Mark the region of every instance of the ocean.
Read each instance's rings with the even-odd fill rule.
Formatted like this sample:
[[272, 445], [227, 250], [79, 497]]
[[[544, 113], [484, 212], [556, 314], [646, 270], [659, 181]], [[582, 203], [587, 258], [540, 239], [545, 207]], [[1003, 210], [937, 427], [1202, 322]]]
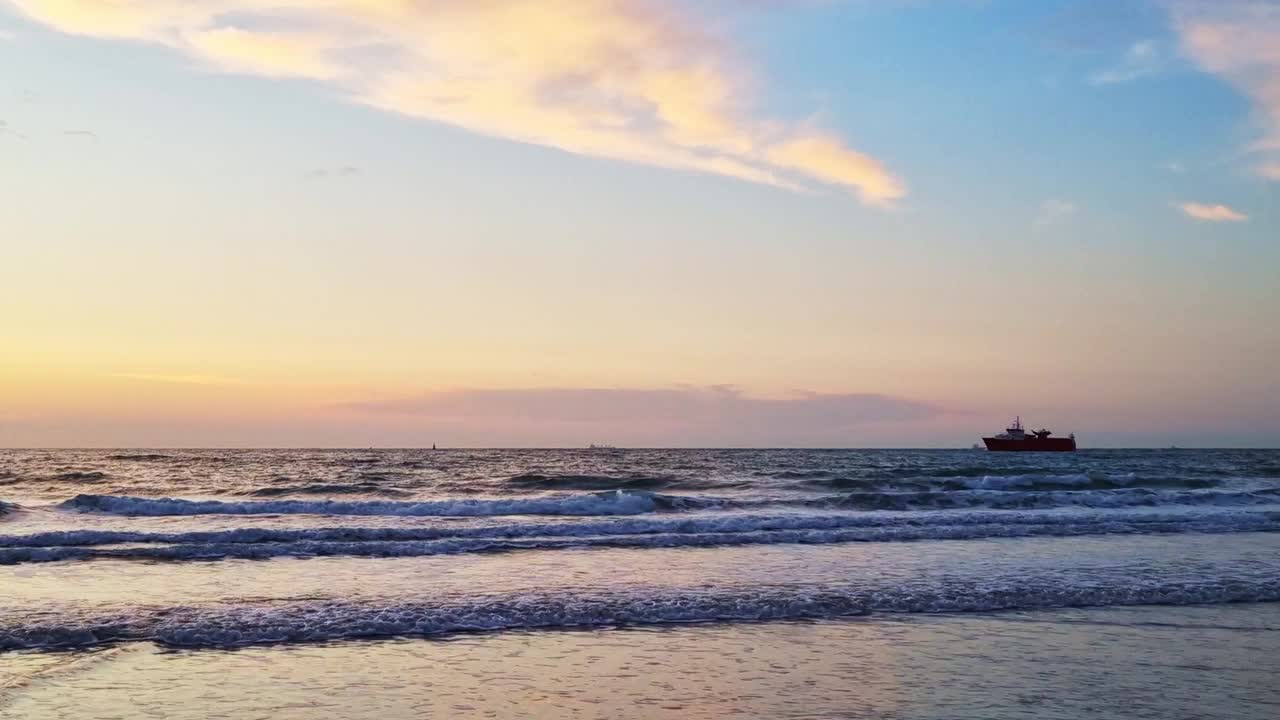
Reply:
[[1276, 718], [1280, 712], [1280, 450], [1110, 450], [1060, 454], [893, 450], [6, 450], [0, 451], [0, 718], [374, 718], [443, 717], [1076, 718]]

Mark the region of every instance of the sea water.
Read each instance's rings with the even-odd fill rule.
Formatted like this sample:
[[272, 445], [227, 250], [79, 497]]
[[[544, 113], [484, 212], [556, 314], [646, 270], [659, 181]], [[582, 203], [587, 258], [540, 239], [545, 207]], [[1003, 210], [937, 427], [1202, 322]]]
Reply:
[[29, 717], [417, 717], [424, 713], [510, 717], [1277, 717], [1280, 690], [1280, 451], [1090, 451], [1071, 454], [1012, 454], [975, 451], [484, 450], [94, 451], [0, 451], [0, 716]]

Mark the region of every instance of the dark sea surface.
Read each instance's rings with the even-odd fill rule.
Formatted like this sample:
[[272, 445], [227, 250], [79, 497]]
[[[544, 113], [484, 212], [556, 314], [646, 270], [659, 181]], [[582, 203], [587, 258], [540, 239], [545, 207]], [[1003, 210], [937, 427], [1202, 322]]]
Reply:
[[[1070, 454], [1015, 454], [978, 451], [648, 450], [0, 450], [0, 717], [207, 717], [212, 702], [228, 717], [420, 717], [424, 713], [510, 717], [1280, 717], [1280, 455], [1274, 450], [1088, 451]], [[78, 695], [114, 710], [87, 715]], [[183, 704], [174, 687], [206, 701]]]

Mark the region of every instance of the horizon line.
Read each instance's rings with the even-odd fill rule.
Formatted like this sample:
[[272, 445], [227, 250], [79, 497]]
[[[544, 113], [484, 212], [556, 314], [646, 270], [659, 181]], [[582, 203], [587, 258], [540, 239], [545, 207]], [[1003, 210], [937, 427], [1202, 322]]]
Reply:
[[[604, 453], [615, 451], [891, 451], [963, 451], [996, 452], [984, 448], [944, 446], [764, 446], [615, 446], [605, 447], [573, 446], [496, 446], [464, 445], [437, 447], [425, 446], [217, 446], [176, 446], [154, 445], [150, 446], [54, 446], [34, 447], [0, 446], [0, 451], [117, 451], [158, 450], [181, 451], [457, 451], [586, 451]], [[1231, 450], [1280, 451], [1280, 446], [1180, 446], [1139, 445], [1135, 446], [1101, 446], [1081, 448], [1074, 452], [1125, 450]]]

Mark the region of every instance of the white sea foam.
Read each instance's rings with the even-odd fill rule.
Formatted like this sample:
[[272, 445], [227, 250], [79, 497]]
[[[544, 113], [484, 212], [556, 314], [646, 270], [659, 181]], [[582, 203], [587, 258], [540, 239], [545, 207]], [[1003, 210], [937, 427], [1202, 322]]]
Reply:
[[[470, 517], [516, 515], [606, 516], [712, 509], [745, 509], [784, 505], [805, 507], [897, 511], [953, 509], [988, 509], [1007, 510], [1067, 507], [1110, 508], [1177, 506], [1241, 506], [1280, 503], [1280, 489], [1240, 490], [1210, 489], [1184, 490], [1159, 490], [1147, 488], [1128, 488], [1085, 490], [1011, 490], [1006, 487], [1014, 480], [1005, 476], [998, 481], [1007, 488], [987, 489], [872, 492], [853, 492], [802, 498], [788, 497], [742, 498], [674, 495], [637, 491], [607, 491], [595, 493], [511, 499], [466, 499], [427, 501], [345, 501], [323, 500], [226, 501], [81, 494], [61, 504], [63, 509], [131, 516], [240, 515], [288, 514]], [[991, 484], [996, 481], [986, 477], [979, 482]]]
[[1076, 584], [1050, 575], [1015, 581], [915, 581], [896, 586], [867, 588], [847, 587], [686, 590], [654, 590], [616, 595], [549, 593], [414, 602], [410, 600], [255, 602], [226, 605], [133, 608], [129, 610], [87, 612], [66, 616], [43, 614], [26, 618], [10, 614], [0, 617], [0, 651], [28, 648], [81, 647], [140, 640], [181, 647], [221, 647], [284, 642], [320, 642], [341, 639], [556, 627], [604, 627], [621, 625], [745, 621], [835, 617], [880, 613], [986, 612], [999, 610], [1071, 607], [1207, 604], [1280, 600], [1280, 577], [1223, 576], [1196, 581], [1126, 579], [1122, 582]]
[[1280, 512], [1221, 512], [1205, 514], [1097, 513], [1086, 515], [987, 512], [962, 514], [943, 513], [917, 516], [732, 516], [721, 518], [657, 519], [623, 519], [608, 522], [513, 525], [481, 527], [250, 529], [178, 533], [111, 532], [90, 530], [0, 537], [0, 564], [106, 559], [196, 560], [334, 556], [397, 557], [522, 550], [554, 550], [570, 548], [657, 548], [781, 544], [823, 544], [876, 541], [961, 540], [993, 538], [1168, 533], [1280, 532]]
[[1040, 511], [971, 511], [927, 512], [912, 514], [866, 513], [761, 515], [757, 514], [706, 514], [693, 516], [623, 517], [585, 521], [527, 522], [504, 521], [478, 526], [437, 525], [402, 527], [331, 527], [287, 528], [259, 526], [221, 530], [158, 532], [84, 529], [44, 532], [22, 535], [0, 535], [0, 548], [19, 547], [89, 546], [119, 544], [259, 543], [303, 541], [387, 541], [483, 538], [572, 537], [615, 535], [724, 533], [787, 530], [1002, 525], [1090, 526], [1111, 523], [1121, 526], [1219, 526], [1225, 529], [1251, 530], [1280, 522], [1280, 510], [1209, 510], [1189, 509], [1180, 511], [1136, 510], [1050, 512]]
[[601, 492], [581, 495], [511, 499], [464, 499], [412, 502], [376, 501], [314, 501], [292, 500], [237, 502], [81, 494], [63, 503], [64, 508], [82, 511], [137, 516], [291, 514], [422, 516], [574, 515], [625, 515], [647, 513], [658, 508], [653, 494], [633, 492]]
[[1083, 473], [1056, 475], [1029, 474], [1005, 476], [985, 475], [981, 477], [956, 478], [949, 481], [971, 489], [980, 490], [1071, 489], [1098, 487], [1109, 488], [1128, 487], [1140, 481], [1134, 473], [1120, 474], [1094, 475]]

